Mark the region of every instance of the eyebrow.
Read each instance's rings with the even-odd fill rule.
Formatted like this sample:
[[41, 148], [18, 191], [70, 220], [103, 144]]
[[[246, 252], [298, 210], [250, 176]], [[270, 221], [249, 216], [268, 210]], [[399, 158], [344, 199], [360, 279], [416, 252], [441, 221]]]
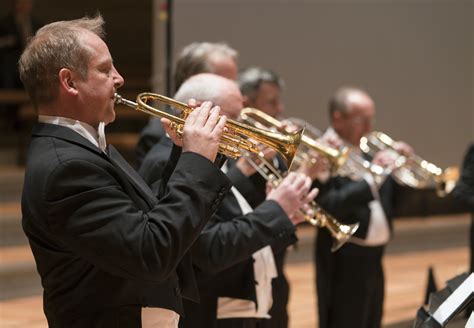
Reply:
[[97, 64], [97, 67], [110, 66], [108, 65], [112, 66], [113, 64], [113, 60], [109, 58], [105, 58], [107, 59], [100, 59]]

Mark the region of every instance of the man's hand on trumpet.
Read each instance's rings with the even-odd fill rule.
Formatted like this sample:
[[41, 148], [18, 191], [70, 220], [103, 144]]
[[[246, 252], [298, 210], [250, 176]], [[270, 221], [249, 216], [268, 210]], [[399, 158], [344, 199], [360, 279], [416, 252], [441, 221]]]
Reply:
[[273, 187], [270, 182], [267, 185], [267, 200], [273, 200], [279, 204], [295, 226], [305, 220], [303, 213], [311, 215], [309, 207], [307, 204], [315, 198], [318, 192], [317, 188], [310, 190], [312, 183], [311, 179], [307, 176], [303, 174], [294, 172], [290, 172], [279, 184], [277, 187]]
[[320, 178], [322, 175], [329, 174], [330, 164], [328, 160], [314, 151], [308, 150], [306, 158], [295, 171], [306, 175], [312, 179], [313, 181]]
[[226, 121], [226, 116], [219, 116], [220, 110], [219, 106], [212, 107], [212, 102], [203, 102], [198, 108], [195, 99], [189, 100], [189, 106], [196, 108], [187, 116], [181, 136], [172, 127], [171, 121], [163, 117], [161, 121], [166, 132], [177, 146], [182, 147], [183, 152], [195, 152], [207, 158], [211, 161], [215, 160]]
[[400, 154], [408, 158], [414, 154], [414, 152], [413, 147], [408, 144], [402, 141], [397, 141], [394, 146], [395, 150]]
[[[242, 173], [243, 174], [248, 177], [256, 173], [256, 168], [252, 165], [249, 163], [249, 159], [246, 158], [246, 156], [242, 156], [237, 160], [236, 165], [237, 167]], [[272, 161], [276, 154], [275, 150], [271, 148], [262, 146], [261, 152], [266, 160], [268, 161]], [[255, 164], [259, 165], [261, 161], [260, 160], [258, 155], [251, 153], [249, 153], [250, 159], [254, 161]]]
[[[372, 163], [391, 170], [397, 169], [399, 166], [404, 164], [406, 160], [409, 160], [410, 156], [412, 156], [414, 152], [412, 147], [404, 142], [399, 141], [394, 144], [394, 149], [385, 149], [381, 151], [377, 152], [372, 161]], [[401, 160], [400, 156], [405, 157]]]

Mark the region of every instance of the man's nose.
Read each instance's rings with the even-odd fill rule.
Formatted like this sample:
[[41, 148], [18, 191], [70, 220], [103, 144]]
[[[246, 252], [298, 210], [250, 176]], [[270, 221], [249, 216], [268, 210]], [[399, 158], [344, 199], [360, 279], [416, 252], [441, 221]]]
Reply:
[[114, 66], [114, 84], [116, 88], [120, 88], [124, 83], [124, 79], [116, 69]]

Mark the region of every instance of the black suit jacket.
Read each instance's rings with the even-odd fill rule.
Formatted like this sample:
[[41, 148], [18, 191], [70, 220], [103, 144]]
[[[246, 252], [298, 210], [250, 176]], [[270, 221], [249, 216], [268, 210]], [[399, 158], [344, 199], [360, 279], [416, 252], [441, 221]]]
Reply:
[[[324, 184], [317, 182], [315, 184], [320, 190], [316, 200], [317, 203], [341, 223], [350, 224], [359, 223], [359, 227], [354, 236], [364, 239], [366, 238], [370, 221], [371, 212], [369, 206], [369, 204], [374, 198], [369, 185], [365, 180], [360, 180], [354, 181], [347, 177], [336, 176], [331, 178]], [[399, 187], [397, 183], [389, 176], [382, 185], [379, 190], [380, 200], [391, 230], [392, 228], [392, 220], [393, 206]], [[318, 236], [318, 246], [327, 249], [331, 249], [332, 238], [326, 229], [320, 229]], [[362, 249], [347, 242], [338, 252], [350, 252]]]
[[464, 206], [465, 206], [466, 210], [472, 212], [472, 218], [470, 236], [470, 253], [471, 257], [470, 262], [470, 269], [472, 273], [474, 270], [474, 143], [469, 146], [464, 158], [462, 170], [460, 178], [453, 192], [453, 196]]
[[136, 158], [137, 168], [142, 168], [142, 163], [145, 157], [156, 144], [161, 144], [170, 148], [172, 147], [172, 142], [166, 135], [159, 118], [151, 118], [148, 123], [142, 131], [140, 135], [139, 140], [136, 147]]
[[[353, 224], [359, 221], [359, 228], [355, 235], [360, 238], [365, 239], [370, 221], [370, 214], [369, 203], [374, 200], [369, 184], [364, 180], [358, 180], [354, 181], [347, 177], [337, 176], [329, 179], [327, 183], [322, 184], [316, 183], [320, 191], [316, 199], [317, 203], [319, 204], [341, 222], [348, 224]], [[379, 190], [382, 206], [387, 217], [391, 218], [394, 193], [393, 188], [396, 184], [392, 178], [388, 177]]]
[[454, 195], [469, 211], [474, 212], [474, 143], [469, 146], [469, 147], [464, 157], [462, 169], [460, 178], [453, 192]]
[[[228, 192], [217, 212], [207, 224], [191, 250], [192, 260], [195, 267], [200, 297], [200, 304], [184, 299], [185, 316], [180, 319], [180, 327], [214, 327], [216, 323], [218, 297], [230, 297], [256, 301], [255, 284], [252, 253], [270, 244], [275, 253], [284, 249], [290, 244], [296, 241], [295, 228], [279, 205], [273, 201], [265, 201], [255, 208], [253, 212], [243, 215], [236, 199], [231, 192]], [[151, 149], [143, 161], [139, 171], [143, 178], [152, 186], [156, 186], [155, 177], [160, 175], [160, 170], [164, 169], [164, 154], [162, 150], [168, 146], [160, 142]], [[256, 192], [251, 181], [246, 177], [233, 165], [229, 165], [227, 175], [236, 186], [240, 186], [239, 191], [246, 197], [251, 197], [250, 193]]]
[[281, 209], [278, 204], [272, 201], [265, 201], [250, 213], [243, 215], [235, 197], [228, 194], [217, 213], [206, 226], [199, 238], [192, 248], [191, 254], [196, 270], [196, 274], [201, 301], [199, 304], [184, 299], [185, 317], [180, 320], [180, 327], [216, 327], [217, 303], [219, 297], [226, 297], [256, 301], [255, 282], [252, 253], [270, 244], [273, 250], [281, 250], [296, 241], [295, 228]]
[[230, 186], [226, 177], [208, 160], [194, 153], [183, 154], [179, 159], [163, 190], [163, 195], [159, 200], [114, 148], [110, 148], [110, 155], [104, 153], [70, 128], [47, 124], [37, 124], [34, 128], [28, 155], [22, 199], [23, 228], [29, 239], [44, 289], [44, 309], [50, 327], [141, 327], [140, 314], [143, 306], [168, 308], [182, 314], [180, 285], [176, 271], [178, 263], [182, 261], [177, 271], [184, 272], [183, 294], [196, 298], [197, 294], [193, 281], [190, 258], [185, 255]]

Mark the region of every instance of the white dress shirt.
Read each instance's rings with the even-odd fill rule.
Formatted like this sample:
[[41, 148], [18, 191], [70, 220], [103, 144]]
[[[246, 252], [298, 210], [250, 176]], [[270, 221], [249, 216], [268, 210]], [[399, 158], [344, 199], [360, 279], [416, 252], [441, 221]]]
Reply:
[[370, 220], [368, 229], [367, 234], [365, 239], [361, 239], [356, 237], [352, 237], [349, 241], [363, 246], [381, 246], [387, 244], [390, 238], [390, 230], [387, 218], [383, 209], [380, 199], [380, 195], [377, 188], [373, 176], [368, 173], [364, 175], [364, 180], [370, 185], [374, 200], [369, 203], [370, 213]]
[[[266, 246], [256, 252], [252, 256], [254, 259], [254, 275], [256, 283], [256, 292], [257, 304], [252, 301], [227, 297], [218, 297], [217, 319], [236, 318], [270, 318], [268, 312], [273, 304], [272, 291], [272, 279], [277, 277], [277, 271], [272, 250], [270, 246]], [[241, 209], [243, 215], [252, 211], [252, 208], [238, 190], [232, 186], [231, 191], [235, 197]], [[222, 169], [223, 173], [227, 171], [227, 166], [225, 163]]]
[[[379, 185], [375, 181], [373, 176], [368, 172], [363, 172], [360, 174], [356, 174], [353, 176], [357, 176], [361, 175], [363, 179], [367, 182], [370, 187], [374, 200], [369, 203], [368, 205], [370, 209], [370, 218], [367, 235], [365, 239], [352, 236], [348, 241], [363, 246], [379, 246], [387, 244], [390, 238], [390, 230], [387, 218], [382, 206], [378, 189]], [[323, 137], [340, 138], [340, 137], [332, 127], [328, 128]], [[360, 149], [353, 147], [350, 151], [357, 153], [360, 153]], [[379, 183], [381, 185], [380, 180]]]
[[105, 152], [106, 146], [105, 131], [104, 133], [105, 126], [104, 122], [101, 122], [97, 130], [89, 124], [76, 120], [68, 118], [63, 117], [53, 116], [39, 115], [38, 121], [42, 123], [46, 123], [63, 126], [71, 129], [79, 134], [85, 138], [103, 151]]

